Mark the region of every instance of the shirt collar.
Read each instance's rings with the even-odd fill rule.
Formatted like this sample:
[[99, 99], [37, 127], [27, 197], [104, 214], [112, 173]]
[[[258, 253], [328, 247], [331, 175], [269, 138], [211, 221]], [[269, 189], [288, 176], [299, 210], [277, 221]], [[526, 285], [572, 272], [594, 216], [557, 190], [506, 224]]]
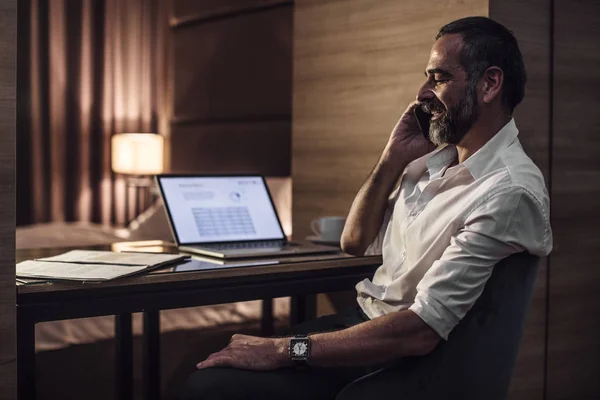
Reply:
[[470, 172], [474, 179], [478, 179], [488, 173], [490, 168], [494, 168], [495, 163], [491, 162], [505, 149], [514, 142], [518, 134], [518, 130], [513, 118], [490, 139], [485, 145], [463, 162], [463, 164]]
[[[493, 163], [491, 162], [502, 150], [506, 148], [517, 138], [518, 132], [514, 119], [512, 119], [489, 140], [485, 145], [463, 162], [461, 166], [467, 169], [474, 179], [478, 179], [487, 173], [489, 168], [493, 168]], [[440, 147], [433, 152], [427, 160], [427, 168], [431, 179], [437, 178], [458, 155], [455, 145], [446, 145]]]
[[451, 162], [457, 158], [457, 151], [454, 145], [444, 145], [435, 150], [428, 159], [426, 164], [430, 179], [434, 179], [438, 177], [445, 169]]

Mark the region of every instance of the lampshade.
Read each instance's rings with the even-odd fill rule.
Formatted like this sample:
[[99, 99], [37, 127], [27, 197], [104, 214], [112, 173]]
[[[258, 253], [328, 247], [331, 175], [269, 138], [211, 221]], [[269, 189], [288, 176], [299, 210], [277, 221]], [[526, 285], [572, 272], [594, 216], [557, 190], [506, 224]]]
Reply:
[[163, 136], [151, 133], [123, 133], [112, 136], [112, 170], [116, 173], [136, 175], [151, 175], [163, 173]]

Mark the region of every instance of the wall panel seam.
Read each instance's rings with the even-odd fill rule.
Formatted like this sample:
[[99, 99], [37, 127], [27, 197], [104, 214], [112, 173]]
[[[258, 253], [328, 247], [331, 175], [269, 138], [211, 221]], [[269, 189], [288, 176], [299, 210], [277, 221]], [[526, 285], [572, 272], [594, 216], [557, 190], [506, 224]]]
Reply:
[[[554, 25], [555, 21], [554, 8], [554, 0], [550, 0], [550, 15], [549, 34], [550, 38], [549, 55], [549, 106], [548, 159], [548, 189], [550, 200], [550, 214], [552, 217], [553, 199], [552, 181], [553, 177], [553, 141], [554, 131], [553, 127], [554, 111], [554, 49], [555, 45], [554, 40]], [[548, 376], [549, 333], [550, 308], [551, 304], [550, 298], [551, 266], [552, 255], [547, 256], [546, 275], [546, 300], [545, 309], [546, 313], [545, 318], [544, 358], [543, 384], [542, 399], [547, 400]]]
[[280, 2], [259, 6], [249, 7], [228, 11], [217, 12], [210, 14], [198, 14], [179, 18], [173, 17], [169, 20], [169, 25], [172, 30], [179, 29], [202, 24], [219, 21], [225, 19], [233, 18], [250, 14], [268, 11], [275, 9], [289, 7], [293, 6], [294, 2], [291, 0], [283, 0]]
[[247, 117], [215, 118], [207, 118], [185, 117], [177, 117], [170, 120], [170, 125], [213, 125], [234, 124], [247, 123], [251, 124], [258, 123], [268, 123], [287, 122], [291, 123], [292, 119], [290, 115], [265, 115], [263, 116]]

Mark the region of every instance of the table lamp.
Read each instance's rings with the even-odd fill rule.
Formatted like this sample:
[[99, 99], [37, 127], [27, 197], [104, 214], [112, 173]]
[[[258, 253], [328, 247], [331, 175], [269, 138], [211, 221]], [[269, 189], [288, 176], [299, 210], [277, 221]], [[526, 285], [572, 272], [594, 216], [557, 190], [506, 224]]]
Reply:
[[139, 207], [140, 191], [142, 191], [142, 209], [147, 208], [149, 204], [153, 199], [149, 201], [148, 198], [152, 193], [153, 182], [151, 175], [159, 174], [163, 172], [163, 155], [164, 139], [161, 135], [153, 133], [121, 133], [113, 136], [111, 141], [112, 153], [112, 159], [111, 164], [113, 172], [125, 175], [126, 188], [125, 191], [125, 202], [126, 224], [129, 224], [129, 196], [130, 188], [134, 188], [136, 192], [136, 199], [135, 216], [139, 214], [138, 205]]

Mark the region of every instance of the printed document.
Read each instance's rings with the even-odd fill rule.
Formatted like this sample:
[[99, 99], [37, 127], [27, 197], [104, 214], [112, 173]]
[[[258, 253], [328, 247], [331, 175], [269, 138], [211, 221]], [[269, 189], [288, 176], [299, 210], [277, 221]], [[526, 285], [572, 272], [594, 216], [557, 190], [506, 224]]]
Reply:
[[189, 258], [189, 256], [177, 254], [133, 253], [121, 253], [106, 251], [75, 250], [56, 256], [34, 260], [30, 260], [19, 263], [16, 267], [16, 273], [17, 277], [90, 281], [103, 281], [133, 274], [141, 271], [152, 269]]
[[66, 263], [29, 260], [17, 264], [17, 276], [35, 278], [74, 280], [89, 281], [104, 281], [136, 273], [147, 268], [146, 266], [127, 266], [100, 264], [88, 264]]

